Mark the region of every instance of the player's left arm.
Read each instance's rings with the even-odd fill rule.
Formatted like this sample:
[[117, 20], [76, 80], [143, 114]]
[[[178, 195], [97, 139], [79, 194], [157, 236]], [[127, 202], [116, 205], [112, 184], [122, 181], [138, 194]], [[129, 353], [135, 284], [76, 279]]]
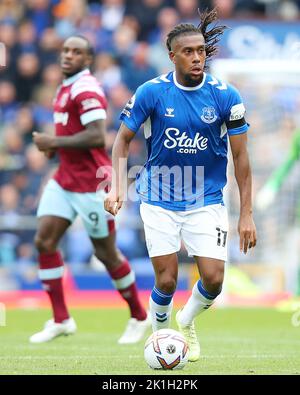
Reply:
[[256, 245], [257, 238], [256, 229], [253, 218], [252, 209], [252, 177], [251, 170], [247, 148], [247, 133], [242, 133], [240, 134], [234, 134], [229, 136], [234, 165], [235, 175], [239, 190], [240, 198], [240, 214], [238, 226], [238, 230], [240, 238], [240, 250], [246, 254], [248, 250]]
[[59, 148], [73, 148], [77, 149], [102, 148], [105, 146], [105, 120], [101, 119], [90, 122], [86, 125], [84, 130], [73, 135], [69, 136], [52, 136], [47, 134], [43, 134], [35, 132], [33, 134], [33, 139], [35, 143], [40, 151], [55, 150]]

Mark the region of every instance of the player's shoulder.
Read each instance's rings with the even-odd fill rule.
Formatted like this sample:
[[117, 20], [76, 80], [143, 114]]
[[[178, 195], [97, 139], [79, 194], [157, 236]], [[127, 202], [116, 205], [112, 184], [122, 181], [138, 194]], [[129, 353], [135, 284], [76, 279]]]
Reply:
[[78, 86], [94, 84], [100, 85], [95, 77], [95, 76], [90, 73], [84, 73], [77, 78], [72, 85], [72, 89], [76, 89]]
[[238, 92], [237, 88], [233, 85], [214, 76], [208, 73], [206, 75], [206, 79], [205, 84], [207, 88], [208, 89], [212, 90], [216, 94], [221, 97], [224, 97], [238, 94]]
[[90, 73], [87, 73], [82, 75], [72, 84], [71, 89], [71, 96], [73, 99], [77, 96], [82, 93], [89, 92], [93, 92], [97, 93], [102, 96], [104, 95], [103, 91], [98, 81], [95, 76]]
[[153, 95], [158, 94], [160, 94], [165, 91], [169, 89], [173, 84], [173, 79], [172, 72], [169, 73], [160, 75], [152, 79], [147, 81], [138, 88], [141, 93]]

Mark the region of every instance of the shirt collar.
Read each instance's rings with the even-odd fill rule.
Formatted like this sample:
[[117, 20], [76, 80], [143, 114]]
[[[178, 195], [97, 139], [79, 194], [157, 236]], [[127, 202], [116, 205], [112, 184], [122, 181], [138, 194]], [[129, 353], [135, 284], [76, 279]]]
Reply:
[[81, 71], [68, 78], [64, 79], [62, 83], [63, 86], [68, 86], [72, 84], [81, 77], [81, 76], [90, 74], [90, 70], [89, 69], [85, 69]]
[[175, 85], [180, 89], [188, 91], [198, 90], [199, 89], [204, 85], [206, 77], [206, 73], [204, 71], [203, 76], [202, 82], [198, 85], [193, 87], [182, 86], [184, 85], [179, 84], [176, 78], [176, 74], [174, 70], [173, 75], [173, 80]]

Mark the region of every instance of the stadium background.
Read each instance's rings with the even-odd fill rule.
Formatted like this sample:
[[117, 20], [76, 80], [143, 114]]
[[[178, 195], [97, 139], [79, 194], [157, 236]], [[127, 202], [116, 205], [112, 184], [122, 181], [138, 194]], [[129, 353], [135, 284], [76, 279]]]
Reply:
[[[72, 33], [82, 34], [90, 39], [96, 50], [94, 73], [104, 88], [109, 101], [108, 120], [108, 150], [112, 147], [119, 125], [118, 117], [123, 106], [140, 84], [171, 69], [164, 42], [166, 34], [177, 22], [198, 23], [196, 8], [218, 6], [220, 18], [230, 27], [221, 42], [218, 59], [271, 59], [274, 63], [283, 58], [292, 60], [300, 43], [300, 1], [260, 0], [142, 0], [138, 1], [110, 0], [97, 1], [77, 0], [2, 0], [0, 4], [0, 40], [6, 47], [6, 67], [0, 67], [0, 300], [13, 304], [21, 300], [19, 291], [34, 292], [41, 289], [37, 275], [36, 254], [33, 243], [36, 222], [35, 213], [39, 197], [44, 184], [56, 165], [55, 161], [47, 161], [32, 144], [31, 131], [49, 132], [53, 131], [52, 112], [52, 100], [61, 78], [57, 55], [62, 41]], [[231, 303], [253, 304], [272, 304], [298, 292], [295, 268], [299, 261], [299, 238], [289, 236], [294, 233], [298, 190], [300, 186], [299, 165], [294, 171], [276, 201], [276, 207], [267, 212], [255, 213], [259, 235], [259, 242], [256, 250], [245, 256], [239, 252], [237, 234], [237, 188], [232, 186], [227, 194], [232, 226], [229, 250], [228, 281], [225, 289]], [[239, 87], [248, 110], [247, 119], [251, 126], [249, 147], [254, 177], [254, 195], [287, 153], [292, 134], [299, 123], [300, 88], [281, 85], [274, 93], [271, 87], [257, 98], [259, 87], [255, 85], [250, 87], [242, 81]], [[108, 277], [101, 267], [95, 268], [91, 261], [91, 245], [80, 222], [76, 221], [63, 240], [61, 245], [69, 270], [67, 281], [69, 289], [92, 290], [111, 290], [112, 286]], [[137, 203], [128, 202], [118, 218], [118, 245], [131, 261], [140, 289], [150, 289], [153, 284], [152, 268], [147, 255]], [[194, 269], [183, 248], [180, 253], [181, 269], [178, 288], [183, 291], [190, 288], [194, 275]], [[133, 140], [129, 160], [129, 167], [142, 164], [146, 154], [142, 132]], [[19, 295], [16, 300], [8, 295]], [[230, 169], [229, 180], [231, 184], [232, 174]]]

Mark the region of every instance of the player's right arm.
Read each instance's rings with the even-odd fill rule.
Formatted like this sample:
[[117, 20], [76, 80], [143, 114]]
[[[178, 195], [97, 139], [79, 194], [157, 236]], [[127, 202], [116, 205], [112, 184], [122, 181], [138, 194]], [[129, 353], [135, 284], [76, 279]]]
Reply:
[[286, 178], [293, 167], [295, 163], [300, 157], [300, 128], [294, 133], [290, 148], [290, 150], [288, 155], [284, 161], [271, 175], [264, 186], [258, 193], [256, 199], [256, 207], [261, 210], [268, 208], [274, 201], [277, 194]]
[[112, 167], [113, 165], [112, 178], [111, 189], [106, 198], [104, 204], [105, 210], [112, 214], [116, 215], [122, 206], [124, 200], [126, 184], [125, 181], [127, 177], [127, 161], [130, 143], [135, 135], [135, 133], [131, 130], [122, 122], [120, 128], [113, 146], [112, 155]]
[[116, 215], [123, 204], [125, 193], [125, 182], [127, 178], [127, 162], [129, 147], [131, 141], [140, 128], [141, 126], [150, 115], [154, 107], [154, 103], [151, 86], [151, 83], [145, 83], [138, 88], [135, 94], [128, 102], [122, 112], [120, 118], [122, 122], [112, 149], [112, 176], [111, 189], [105, 201], [104, 208], [113, 215]]
[[[102, 90], [98, 85], [96, 79], [90, 75], [81, 78], [74, 83], [71, 88], [69, 98], [70, 102], [69, 106], [72, 106], [72, 115], [63, 108], [63, 110], [56, 102], [57, 108], [55, 106], [54, 120], [56, 124], [64, 124], [64, 117], [67, 116], [65, 125], [68, 131], [73, 129], [73, 123], [76, 116], [77, 120], [75, 133], [58, 133], [52, 136], [35, 132], [33, 134], [33, 139], [39, 150], [45, 152], [50, 150], [65, 149], [75, 149], [86, 150], [94, 148], [105, 148], [106, 122], [106, 110], [107, 104], [105, 96]], [[83, 128], [78, 130], [78, 120]]]
[[45, 152], [51, 150], [55, 151], [59, 148], [67, 148], [86, 149], [98, 147], [99, 148], [103, 148], [105, 145], [105, 121], [102, 119], [98, 119], [92, 121], [85, 125], [85, 129], [73, 135], [67, 136], [53, 136], [48, 134], [33, 132], [33, 139], [39, 150]]

